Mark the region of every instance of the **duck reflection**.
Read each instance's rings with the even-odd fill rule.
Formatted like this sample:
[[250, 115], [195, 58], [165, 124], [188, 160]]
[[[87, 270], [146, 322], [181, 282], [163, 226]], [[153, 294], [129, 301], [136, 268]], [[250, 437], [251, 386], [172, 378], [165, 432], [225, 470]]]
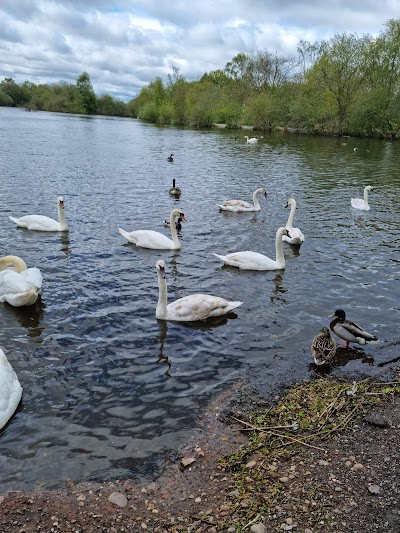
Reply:
[[38, 299], [32, 306], [20, 307], [17, 308], [9, 305], [5, 306], [8, 313], [16, 319], [22, 327], [28, 330], [27, 336], [35, 338], [36, 342], [40, 343], [43, 342], [41, 335], [45, 328], [40, 326], [44, 316], [44, 311], [46, 307], [45, 303], [42, 300], [40, 295]]
[[374, 365], [374, 358], [370, 355], [364, 352], [363, 348], [354, 347], [344, 349], [346, 348], [337, 348], [336, 353], [331, 362], [319, 366], [314, 363], [309, 363], [309, 370], [314, 372], [319, 375], [327, 375], [331, 373], [335, 367], [342, 367], [346, 366], [349, 362], [355, 360], [359, 360], [363, 364]]
[[71, 255], [71, 251], [69, 247], [70, 246], [70, 242], [69, 238], [68, 233], [63, 232], [60, 236], [61, 250], [63, 252], [67, 255]]
[[273, 304], [275, 300], [283, 301], [281, 302], [286, 303], [286, 299], [281, 297], [283, 294], [287, 292], [287, 290], [283, 285], [283, 276], [281, 273], [277, 273], [273, 279], [272, 280], [275, 286], [270, 297], [271, 304], [272, 302]]
[[354, 224], [360, 228], [364, 229], [367, 225], [368, 216], [368, 212], [366, 211], [360, 211], [352, 210], [352, 216]]

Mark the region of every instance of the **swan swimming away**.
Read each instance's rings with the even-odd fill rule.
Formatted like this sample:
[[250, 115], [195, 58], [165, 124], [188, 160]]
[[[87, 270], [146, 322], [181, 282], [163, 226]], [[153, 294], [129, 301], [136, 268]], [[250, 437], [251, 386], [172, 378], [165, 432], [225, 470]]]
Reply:
[[253, 205], [247, 202], [242, 200], [230, 200], [224, 201], [221, 205], [217, 204], [220, 210], [226, 211], [237, 212], [250, 212], [259, 211], [261, 208], [260, 204], [258, 200], [258, 195], [264, 195], [267, 199], [267, 192], [265, 188], [258, 188], [253, 194]]
[[20, 384], [16, 374], [8, 360], [2, 349], [0, 349], [0, 429], [3, 428], [14, 413], [21, 399], [23, 390]]
[[247, 144], [257, 144], [258, 142], [258, 138], [255, 137], [251, 138], [247, 137], [249, 136], [245, 136], [246, 140], [247, 140]]
[[186, 222], [187, 220], [183, 212], [179, 209], [175, 209], [171, 212], [170, 219], [170, 227], [172, 240], [163, 234], [152, 230], [139, 230], [128, 232], [119, 227], [118, 229], [120, 234], [130, 242], [139, 247], [154, 249], [168, 249], [173, 250], [182, 248], [178, 237], [175, 218], [179, 217]]
[[337, 336], [345, 341], [345, 345], [341, 347], [348, 348], [350, 342], [364, 345], [370, 342], [378, 340], [378, 337], [365, 331], [359, 326], [350, 320], [346, 320], [346, 313], [342, 309], [338, 309], [331, 315], [329, 315], [329, 318], [336, 317], [330, 324], [330, 328]]
[[368, 185], [364, 189], [364, 199], [358, 198], [352, 198], [351, 201], [351, 206], [356, 209], [363, 210], [367, 211], [371, 209], [368, 203], [368, 193], [369, 191], [373, 192], [373, 187]]
[[9, 217], [18, 227], [25, 228], [30, 230], [54, 232], [57, 231], [64, 231], [68, 230], [68, 226], [65, 220], [64, 207], [64, 202], [63, 197], [57, 197], [58, 213], [59, 222], [49, 217], [41, 215], [27, 215], [20, 218]]
[[173, 195], [174, 196], [179, 196], [181, 193], [181, 189], [175, 185], [175, 179], [173, 179], [173, 184], [171, 188], [169, 190], [169, 194]]
[[288, 229], [288, 235], [283, 235], [282, 239], [290, 244], [299, 245], [303, 243], [305, 238], [303, 234], [299, 228], [293, 228], [294, 215], [296, 210], [296, 202], [294, 198], [290, 198], [287, 203], [285, 207], [286, 209], [290, 204], [291, 208], [288, 220], [286, 226], [287, 231]]
[[165, 262], [159, 259], [156, 264], [159, 289], [159, 297], [156, 309], [156, 319], [185, 322], [194, 321], [202, 321], [212, 317], [222, 316], [230, 312], [241, 305], [244, 302], [236, 301], [228, 301], [223, 298], [205, 294], [195, 294], [183, 297], [169, 304], [167, 302], [167, 287], [165, 271]]
[[216, 254], [212, 254], [228, 265], [244, 270], [255, 270], [259, 271], [278, 270], [283, 270], [285, 267], [285, 259], [283, 253], [282, 236], [288, 234], [286, 227], [279, 227], [276, 233], [275, 245], [276, 253], [276, 259], [274, 260], [264, 255], [257, 252], [249, 251], [235, 252], [224, 256]]
[[[28, 306], [34, 304], [38, 298], [41, 288], [43, 279], [40, 270], [36, 267], [28, 269], [26, 264], [19, 256], [5, 256], [0, 259], [0, 302], [6, 302], [15, 307]], [[7, 267], [12, 267], [12, 270]]]

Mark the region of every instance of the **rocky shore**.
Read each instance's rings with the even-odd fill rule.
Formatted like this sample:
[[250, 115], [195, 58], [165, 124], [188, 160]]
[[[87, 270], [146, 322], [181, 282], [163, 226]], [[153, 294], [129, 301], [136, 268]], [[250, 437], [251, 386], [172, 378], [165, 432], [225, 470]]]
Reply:
[[[199, 424], [199, 430], [157, 480], [140, 484], [128, 480], [106, 483], [70, 484], [61, 490], [27, 493], [16, 491], [0, 496], [0, 529], [1, 533], [59, 532], [78, 533], [99, 531], [113, 533], [129, 531], [174, 532], [231, 532], [248, 531], [254, 533], [290, 531], [308, 533], [364, 533], [375, 532], [396, 533], [400, 532], [400, 414], [399, 381], [394, 377], [381, 384], [366, 380], [355, 383], [321, 377], [284, 392], [274, 407], [256, 397], [237, 408], [240, 391], [222, 394], [210, 407]], [[304, 429], [284, 426], [283, 421], [291, 409], [290, 418], [299, 420]], [[271, 429], [272, 416], [278, 429]], [[328, 387], [335, 387], [328, 396]]]

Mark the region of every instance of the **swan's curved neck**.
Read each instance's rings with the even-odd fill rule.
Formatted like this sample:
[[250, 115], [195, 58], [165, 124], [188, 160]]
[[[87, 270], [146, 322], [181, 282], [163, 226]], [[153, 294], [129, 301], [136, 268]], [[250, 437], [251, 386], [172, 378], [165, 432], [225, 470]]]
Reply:
[[158, 276], [159, 296], [157, 305], [156, 310], [156, 319], [167, 319], [167, 286], [165, 278], [164, 279], [158, 270]]
[[58, 205], [58, 217], [60, 225], [62, 230], [64, 230], [68, 229], [68, 226], [65, 220], [65, 213], [60, 203]]
[[296, 205], [293, 203], [291, 203], [291, 207], [290, 212], [286, 226], [286, 228], [291, 228], [293, 227], [294, 217], [296, 209]]
[[283, 233], [281, 229], [279, 229], [276, 234], [275, 249], [276, 247], [276, 262], [278, 266], [279, 269], [283, 269], [285, 266], [285, 260], [283, 252], [283, 243], [282, 239]]
[[253, 194], [253, 202], [254, 206], [256, 209], [260, 209], [260, 204], [258, 198], [258, 193], [256, 190]]
[[18, 256], [14, 256], [10, 255], [11, 256], [5, 256], [1, 258], [0, 259], [0, 271], [5, 269], [8, 267], [13, 267], [13, 270], [19, 273], [27, 269], [27, 266], [25, 262], [20, 258]]
[[367, 206], [368, 204], [368, 189], [369, 188], [365, 187], [364, 192], [364, 201]]
[[170, 226], [172, 241], [173, 241], [175, 245], [179, 246], [179, 240], [176, 225], [175, 221], [176, 215], [172, 214], [174, 213], [172, 211], [170, 218]]

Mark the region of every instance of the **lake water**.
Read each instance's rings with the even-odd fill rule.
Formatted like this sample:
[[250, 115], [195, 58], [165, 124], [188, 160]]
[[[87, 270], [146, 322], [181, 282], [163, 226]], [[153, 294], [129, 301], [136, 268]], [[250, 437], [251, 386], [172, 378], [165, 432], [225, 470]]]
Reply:
[[[349, 317], [380, 337], [380, 347], [398, 337], [399, 311], [400, 144], [389, 141], [308, 137], [279, 133], [264, 136], [257, 146], [246, 145], [243, 132], [162, 128], [128, 119], [74, 116], [0, 108], [0, 255], [20, 255], [28, 265], [40, 267], [44, 278], [41, 301], [23, 310], [0, 303], [0, 342], [25, 391], [17, 414], [0, 434], [0, 493], [10, 489], [60, 486], [67, 480], [104, 480], [157, 475], [165, 462], [192, 433], [203, 408], [217, 394], [237, 382], [249, 369], [256, 370], [266, 389], [310, 376], [310, 342], [337, 307], [345, 309]], [[234, 317], [219, 324], [185, 325], [157, 322], [155, 314], [158, 292], [155, 262], [165, 259], [170, 300], [192, 293], [204, 292], [244, 302]], [[288, 220], [288, 209], [284, 209], [289, 196], [298, 200], [294, 226], [301, 227], [306, 239], [300, 250], [285, 243], [286, 271], [274, 272], [243, 272], [224, 266], [211, 254], [250, 249], [274, 257], [275, 231]], [[169, 234], [161, 223], [177, 205], [189, 219], [181, 231], [182, 250], [176, 252], [139, 249], [125, 242], [116, 229], [153, 229]], [[56, 218], [57, 195], [63, 195], [70, 232], [63, 234], [48, 234], [17, 229], [8, 215], [44, 214]], [[251, 201], [254, 189], [265, 185], [269, 199], [261, 199], [262, 211], [251, 214], [221, 214], [215, 204], [232, 197]], [[346, 371], [370, 374], [379, 371], [378, 364], [385, 360], [385, 350], [374, 349], [372, 358], [360, 356], [343, 364]], [[353, 212], [349, 198], [360, 197], [368, 183], [376, 188], [370, 196], [371, 212]], [[183, 193], [178, 201], [167, 194], [174, 177]], [[174, 163], [165, 160], [172, 151]]]

